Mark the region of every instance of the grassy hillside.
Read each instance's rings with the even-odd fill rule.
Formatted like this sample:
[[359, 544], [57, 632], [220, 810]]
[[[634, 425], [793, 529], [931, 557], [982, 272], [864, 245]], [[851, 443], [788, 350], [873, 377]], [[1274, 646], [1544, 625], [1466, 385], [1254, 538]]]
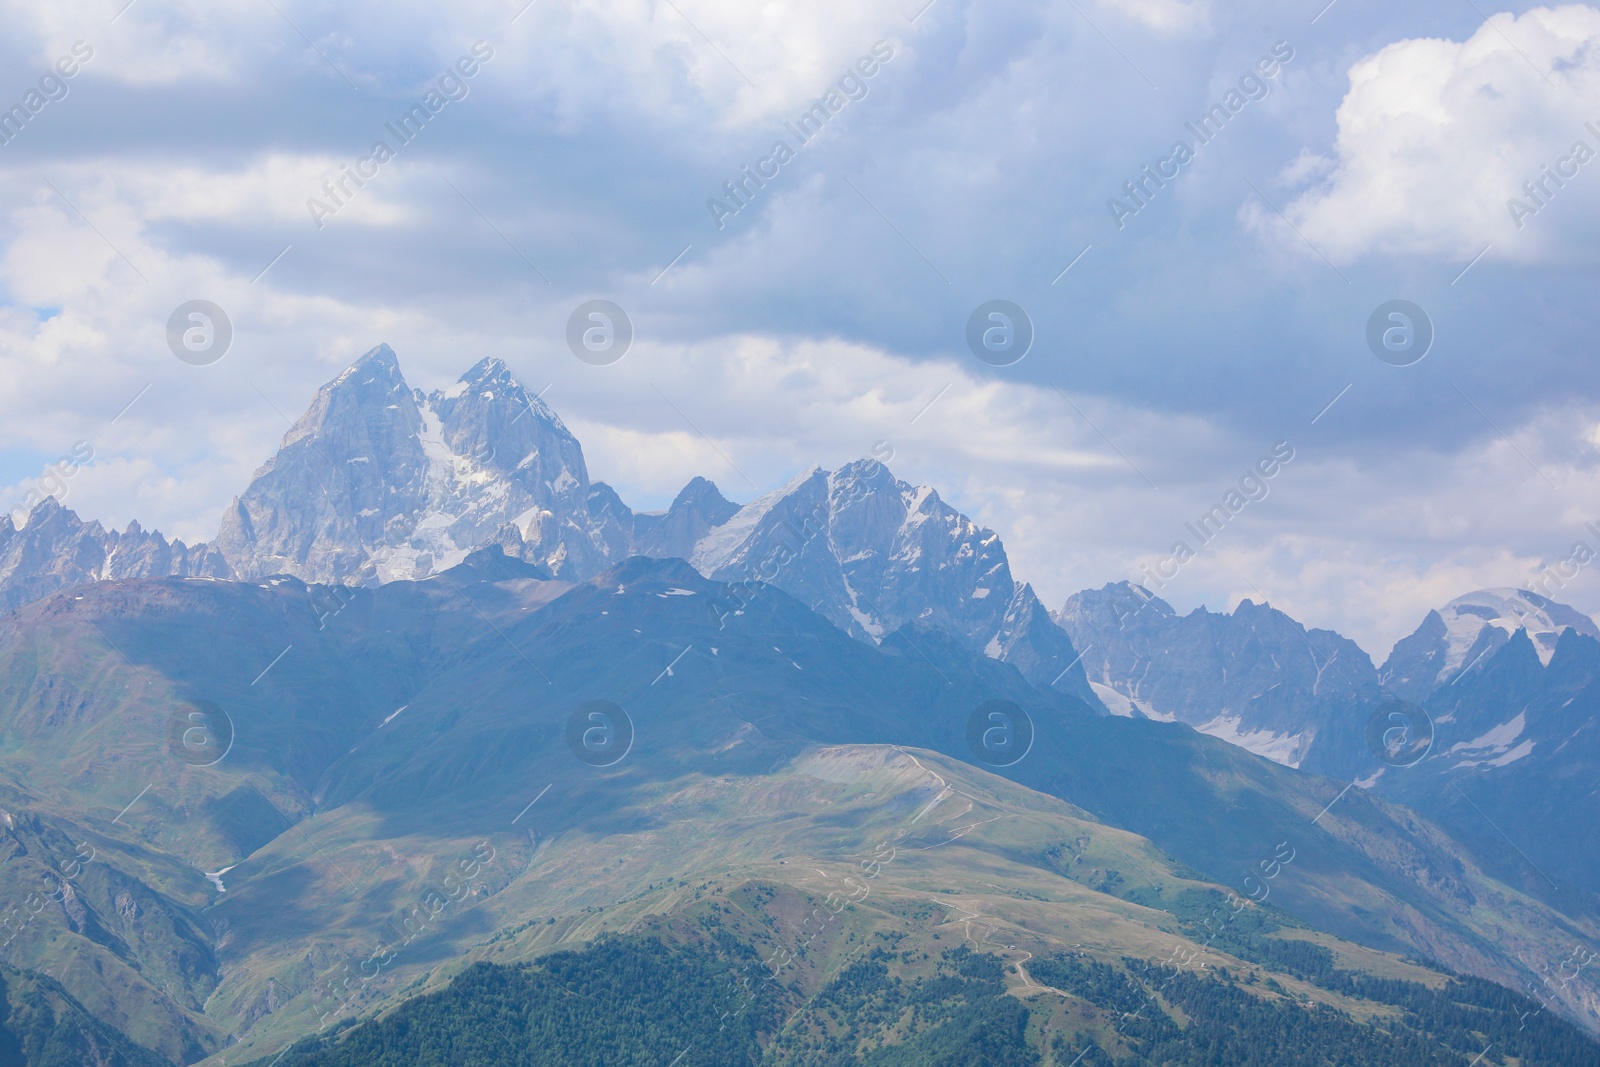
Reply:
[[[393, 946], [353, 979], [334, 974], [332, 997], [317, 984], [256, 1026], [230, 1055], [270, 1057], [297, 1040], [339, 1029], [414, 996], [447, 992], [451, 979], [481, 962], [513, 968], [607, 938], [648, 935], [699, 946], [758, 982], [779, 1004], [829, 1003], [880, 962], [905, 984], [937, 983], [944, 952], [964, 946], [998, 960], [1006, 998], [973, 1015], [959, 996], [927, 1008], [905, 987], [873, 1008], [794, 1016], [762, 1049], [771, 1062], [829, 1063], [882, 1054], [884, 1063], [923, 1061], [887, 1046], [920, 1040], [933, 1047], [983, 1017], [974, 1042], [996, 1041], [994, 1008], [1019, 1021], [1036, 1053], [1050, 1055], [1041, 1035], [1099, 1034], [1106, 1050], [1133, 1055], [1143, 1046], [1077, 992], [1063, 999], [1041, 960], [1091, 959], [1156, 987], [1177, 977], [1239, 986], [1225, 995], [1261, 998], [1286, 1010], [1338, 1014], [1353, 1057], [1383, 1044], [1363, 1027], [1396, 1025], [1406, 1010], [1384, 982], [1427, 996], [1450, 987], [1453, 978], [1438, 969], [1317, 933], [1278, 908], [1251, 903], [1161, 855], [1147, 841], [1094, 823], [1061, 803], [935, 755], [880, 746], [814, 748], [764, 777], [678, 783], [652, 806], [650, 829], [598, 839], [573, 837], [504, 851], [519, 877], [499, 887], [484, 867], [483, 893], [458, 915], [443, 911], [432, 936]], [[1484, 983], [1498, 997], [1465, 1034], [1555, 1026], [1576, 1048], [1593, 1049], [1579, 1031], [1549, 1013], [1521, 1018], [1538, 1006]], [[257, 906], [243, 895], [230, 906], [250, 912]]]
[[[1036, 958], [1017, 946], [973, 938], [896, 900], [844, 905], [828, 938], [804, 967], [793, 967], [758, 934], [762, 906], [781, 904], [784, 889], [756, 881], [691, 903], [647, 933], [603, 937], [580, 949], [557, 950], [524, 965], [473, 964], [442, 989], [414, 997], [377, 1020], [305, 1039], [252, 1067], [601, 1067], [689, 1062], [756, 1067], [1036, 1067], [1080, 1064], [1179, 1067], [1448, 1067], [1462, 1063], [1575, 1067], [1600, 1063], [1600, 1050], [1568, 1022], [1525, 1014], [1535, 1007], [1482, 980], [1405, 981], [1311, 965], [1321, 996], [1312, 997], [1287, 971], [1241, 963], [1214, 968], [1159, 966], [1129, 956], [1113, 961], [1076, 949]], [[1332, 960], [1320, 947], [1293, 965]]]
[[[1326, 812], [1342, 786], [1268, 763], [1176, 725], [1105, 719], [1029, 687], [1011, 667], [961, 652], [934, 633], [900, 633], [878, 650], [851, 640], [784, 594], [767, 589], [721, 629], [707, 606], [718, 590], [679, 563], [636, 561], [595, 582], [403, 583], [351, 593], [331, 618], [299, 583], [138, 582], [97, 585], [38, 604], [0, 623], [0, 832], [13, 858], [0, 865], [0, 893], [17, 908], [42, 890], [50, 900], [10, 942], [15, 964], [54, 973], [92, 1014], [173, 1062], [240, 1063], [436, 992], [474, 963], [511, 966], [672, 921], [711, 898], [750, 909], [737, 940], [765, 958], [779, 952], [796, 995], [813, 997], [879, 938], [927, 928], [930, 961], [960, 941], [1002, 959], [1009, 986], [1033, 987], [1026, 961], [1078, 950], [1107, 965], [1181, 958], [1189, 969], [1268, 974], [1283, 990], [1363, 1020], [1399, 1009], [1342, 993], [1297, 970], [1319, 945], [1345, 970], [1442, 986], [1446, 976], [1403, 955], [1523, 985], [1594, 932], [1484, 876], [1432, 825], [1353, 790]], [[1001, 776], [963, 762], [967, 715], [988, 698], [1013, 700], [1035, 719], [1035, 749]], [[626, 760], [601, 768], [577, 760], [564, 737], [574, 707], [597, 697], [626, 707], [637, 733]], [[195, 706], [225, 708], [235, 729], [227, 758], [206, 766], [173, 750], [172, 718]], [[1592, 973], [1541, 992], [1556, 1010], [1597, 1018]], [[1299, 918], [1239, 941], [1243, 914], [1265, 902]], [[856, 919], [814, 926], [842, 898]]]
[[128, 1035], [96, 1018], [56, 980], [46, 975], [0, 967], [0, 1063], [8, 1067], [163, 1067], [169, 1060], [133, 1041]]

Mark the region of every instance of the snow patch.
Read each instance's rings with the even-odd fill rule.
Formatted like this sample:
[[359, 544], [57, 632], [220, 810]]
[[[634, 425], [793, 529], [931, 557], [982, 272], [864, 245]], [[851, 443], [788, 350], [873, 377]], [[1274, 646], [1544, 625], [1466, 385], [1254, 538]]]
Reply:
[[761, 522], [774, 507], [798, 490], [821, 469], [814, 468], [785, 485], [756, 499], [743, 507], [724, 524], [707, 532], [695, 546], [689, 561], [695, 569], [708, 576], [727, 564], [754, 535]]
[[1095, 694], [1099, 697], [1113, 716], [1133, 718], [1139, 717], [1133, 701], [1116, 690], [1106, 685], [1091, 681], [1090, 685]]
[[1442, 682], [1472, 664], [1465, 660], [1484, 630], [1492, 626], [1509, 635], [1520, 629], [1526, 630], [1543, 665], [1548, 666], [1561, 631], [1571, 628], [1582, 634], [1600, 639], [1600, 629], [1590, 617], [1564, 605], [1550, 601], [1539, 604], [1523, 590], [1504, 587], [1476, 591], [1457, 598], [1439, 611], [1447, 630], [1444, 664], [1437, 679]]
[[1512, 745], [1525, 729], [1526, 719], [1525, 712], [1520, 712], [1515, 717], [1491, 729], [1475, 739], [1454, 745], [1448, 752], [1453, 753], [1460, 751], [1475, 752], [1489, 751], [1504, 752]]
[[1176, 716], [1156, 709], [1144, 701], [1106, 685], [1090, 680], [1091, 687], [1113, 715], [1121, 717], [1143, 718], [1155, 721], [1172, 722], [1177, 721]]
[[1233, 744], [1255, 754], [1289, 767], [1297, 767], [1311, 738], [1304, 734], [1281, 734], [1266, 730], [1245, 731], [1240, 729], [1241, 718], [1223, 714], [1196, 728], [1201, 732]]
[[1528, 756], [1534, 750], [1534, 742], [1530, 739], [1512, 746], [1523, 732], [1526, 722], [1525, 711], [1507, 721], [1493, 728], [1473, 740], [1456, 744], [1447, 750], [1447, 754], [1461, 753], [1468, 757], [1457, 762], [1452, 769], [1466, 768], [1482, 766], [1493, 767], [1502, 767]]
[[1488, 761], [1487, 766], [1502, 767], [1528, 756], [1534, 750], [1535, 744], [1531, 739], [1525, 741], [1508, 752], [1492, 760]]
[[223, 868], [215, 872], [202, 872], [205, 878], [213, 884], [219, 893], [225, 893], [226, 890], [221, 877], [226, 874], [237, 866], [237, 863]]

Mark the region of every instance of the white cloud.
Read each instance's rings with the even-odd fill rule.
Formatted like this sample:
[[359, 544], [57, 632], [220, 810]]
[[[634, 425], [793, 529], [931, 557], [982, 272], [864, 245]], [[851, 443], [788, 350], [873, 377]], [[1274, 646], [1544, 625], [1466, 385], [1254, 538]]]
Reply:
[[1114, 10], [1128, 19], [1138, 22], [1151, 29], [1170, 34], [1189, 34], [1210, 28], [1210, 7], [1204, 0], [1101, 0], [1101, 6]]
[[[270, 152], [226, 168], [136, 160], [123, 161], [113, 172], [96, 163], [0, 170], [0, 188], [7, 190], [17, 225], [12, 246], [18, 258], [36, 267], [41, 261], [74, 262], [75, 256], [46, 257], [24, 243], [32, 239], [61, 240], [62, 232], [44, 233], [30, 223], [46, 212], [82, 233], [78, 238], [85, 246], [96, 241], [107, 254], [111, 249], [77, 219], [73, 205], [106, 231], [113, 242], [143, 240], [134, 233], [160, 223], [248, 225], [291, 224], [306, 238], [314, 236], [315, 226], [306, 201], [313, 196], [330, 205], [339, 202], [325, 191], [324, 183], [341, 178], [341, 166], [354, 163], [360, 154], [354, 144], [348, 157]], [[403, 173], [423, 170], [425, 179], [438, 183], [436, 164], [409, 158], [403, 146], [395, 160], [385, 165], [359, 189], [347, 182], [344, 191], [352, 193], [327, 225], [395, 226], [413, 217], [403, 195]], [[30, 285], [29, 279], [13, 275], [7, 285]], [[40, 278], [37, 283], [47, 287], [58, 283]], [[73, 206], [58, 198], [65, 194]], [[57, 194], [45, 180], [61, 190]]]
[[[86, 40], [96, 53], [84, 76], [144, 87], [181, 84], [249, 86], [271, 69], [278, 78], [286, 65], [340, 87], [402, 96], [422, 90], [423, 81], [447, 67], [475, 40], [491, 40], [497, 56], [485, 69], [498, 77], [509, 67], [520, 90], [536, 97], [558, 96], [568, 114], [621, 107], [642, 112], [711, 111], [732, 127], [781, 116], [820, 96], [880, 39], [894, 40], [908, 29], [909, 0], [827, 0], [809, 5], [711, 0], [592, 0], [522, 6], [495, 0], [467, 0], [449, 5], [361, 1], [335, 6], [281, 0], [275, 6], [247, 0], [170, 0], [161, 4], [135, 3], [111, 25], [101, 5], [84, 2], [42, 4], [0, 0], [0, 18], [14, 42], [43, 71], [76, 40]], [[1121, 0], [1157, 23], [1183, 19], [1188, 6], [1176, 0]]]
[[85, 76], [113, 79], [128, 85], [169, 85], [182, 81], [229, 82], [241, 76], [240, 58], [291, 29], [279, 22], [270, 7], [243, 0], [176, 0], [156, 5], [136, 4], [111, 23], [117, 8], [86, 1], [40, 4], [19, 0], [0, 3], [0, 18], [12, 39], [33, 51], [42, 70], [79, 41], [87, 43], [95, 55], [84, 67]]
[[[730, 124], [745, 124], [785, 116], [823, 95], [882, 39], [896, 55], [906, 48], [897, 38], [907, 26], [903, 0], [840, 0], [814, 5], [739, 2], [735, 0], [674, 0], [675, 6], [629, 0], [612, 0], [599, 6], [610, 30], [620, 36], [639, 23], [635, 6], [654, 9], [657, 41], [664, 32], [688, 46], [687, 55], [696, 80], [711, 101], [718, 87], [736, 89], [727, 117]], [[730, 83], [726, 73], [734, 66], [742, 76]], [[714, 50], [698, 35], [703, 32], [717, 46]]]
[[[1122, 471], [1121, 460], [1105, 454], [1094, 431], [1063, 416], [1071, 408], [1053, 391], [987, 379], [957, 359], [912, 362], [871, 346], [834, 340], [802, 340], [744, 336], [687, 345], [641, 345], [626, 358], [638, 368], [610, 380], [609, 403], [570, 421], [583, 441], [594, 476], [612, 484], [629, 500], [661, 500], [697, 474], [713, 478], [730, 498], [748, 499], [785, 481], [814, 462], [831, 467], [876, 453], [906, 478], [926, 478], [945, 494], [963, 498], [973, 470], [1031, 472], [1052, 480]], [[608, 407], [623, 420], [595, 418]], [[602, 400], [579, 393], [577, 402]], [[699, 426], [716, 444], [700, 438]]]
[[[553, 325], [515, 312], [482, 318], [454, 302], [414, 308], [281, 294], [200, 257], [173, 258], [120, 216], [111, 196], [84, 202], [153, 281], [140, 284], [87, 226], [47, 200], [21, 208], [2, 278], [40, 303], [79, 305], [43, 322], [16, 310], [0, 315], [0, 374], [15, 387], [0, 395], [0, 447], [26, 446], [54, 456], [81, 438], [93, 442], [97, 460], [74, 479], [68, 505], [119, 528], [131, 519], [191, 541], [211, 537], [222, 509], [277, 446], [286, 423], [343, 364], [382, 339], [394, 343], [412, 384], [428, 389], [452, 379], [483, 354], [500, 354], [566, 418], [585, 446], [593, 478], [609, 481], [633, 506], [660, 507], [693, 475], [712, 477], [731, 498], [747, 500], [815, 463], [833, 467], [888, 443], [891, 469], [910, 482], [926, 484], [1005, 538], [1017, 577], [1031, 581], [1053, 607], [1077, 589], [1133, 576], [1183, 535], [1183, 525], [1216, 500], [1272, 441], [1245, 439], [1208, 420], [1167, 414], [1074, 392], [1071, 404], [1053, 389], [993, 375], [963, 353], [914, 361], [870, 344], [746, 334], [671, 344], [653, 339], [648, 317], [632, 352], [615, 367], [593, 368], [570, 357]], [[1297, 439], [1295, 463], [1162, 593], [1181, 609], [1265, 596], [1309, 624], [1339, 629], [1381, 657], [1430, 608], [1474, 587], [1518, 584], [1567, 551], [1587, 516], [1576, 502], [1600, 499], [1599, 409], [1544, 409], [1515, 433], [1515, 449], [1495, 438], [1459, 453], [1399, 449], [1360, 461]], [[167, 354], [158, 329], [181, 285], [203, 287], [250, 326], [227, 358], [210, 369], [184, 366]], [[1584, 574], [1567, 598], [1583, 609], [1600, 608], [1600, 589]], [[147, 383], [152, 389], [114, 426], [109, 418]], [[1559, 489], [1532, 475], [1526, 455]]]
[[[1137, 574], [1272, 443], [1257, 430], [1313, 370], [1278, 363], [1282, 335], [1268, 331], [1269, 364], [1234, 344], [1249, 302], [1191, 300], [1198, 278], [1161, 273], [1133, 244], [1107, 244], [1078, 225], [1105, 226], [1098, 202], [1074, 216], [1077, 189], [1101, 181], [1094, 159], [1141, 157], [1135, 145], [1168, 138], [1171, 116], [1074, 10], [943, 1], [909, 29], [914, 1], [807, 6], [683, 0], [540, 0], [509, 26], [516, 3], [279, 5], [363, 90], [354, 94], [269, 6], [248, 0], [199, 7], [141, 1], [99, 36], [87, 79], [116, 82], [122, 98], [258, 104], [281, 91], [296, 94], [291, 123], [200, 135], [154, 111], [128, 140], [49, 141], [0, 157], [0, 291], [17, 306], [0, 306], [0, 444], [16, 473], [89, 439], [98, 459], [72, 483], [69, 506], [120, 527], [132, 518], [192, 541], [213, 535], [219, 515], [320, 384], [377, 341], [393, 343], [414, 386], [440, 387], [483, 355], [500, 355], [559, 411], [583, 440], [593, 472], [638, 507], [659, 507], [697, 473], [744, 500], [817, 462], [833, 467], [888, 443], [897, 475], [927, 485], [1005, 537], [1016, 571], [1055, 606], [1077, 589]], [[1165, 594], [1181, 608], [1265, 594], [1310, 624], [1337, 627], [1380, 654], [1429, 608], [1475, 586], [1518, 583], [1567, 550], [1582, 518], [1570, 501], [1596, 499], [1600, 409], [1553, 413], [1530, 402], [1494, 416], [1562, 489], [1555, 494], [1511, 448], [1448, 426], [1435, 452], [1401, 443], [1385, 453], [1353, 433], [1303, 455]], [[1566, 90], [1595, 88], [1596, 11], [1581, 6], [1497, 17], [1466, 41], [1404, 40], [1355, 65], [1335, 146], [1304, 151], [1282, 177], [1303, 191], [1290, 217], [1342, 259], [1379, 251], [1474, 256], [1521, 182], [1561, 155], [1584, 118]], [[699, 165], [729, 177], [761, 129], [817, 95], [880, 36], [898, 51], [861, 116], [874, 138], [831, 137], [725, 235], [706, 228]], [[478, 36], [494, 36], [496, 55], [442, 135], [404, 153], [318, 234], [304, 200], [380, 135], [382, 120]], [[1041, 317], [1040, 348], [1014, 371], [992, 372], [957, 348], [967, 301], [1013, 292]], [[637, 320], [636, 349], [617, 367], [589, 368], [565, 352], [561, 329], [580, 292], [623, 300]], [[183, 366], [167, 352], [161, 328], [175, 305], [194, 296], [221, 302], [236, 322], [235, 349], [213, 368]], [[1257, 22], [1257, 14], [1161, 0], [1110, 0], [1086, 11], [1120, 42], [1110, 9], [1168, 38]], [[22, 7], [0, 5], [17, 16], [8, 55], [47, 57], [110, 13], [87, 3]], [[1570, 255], [1580, 245], [1588, 168], [1496, 256]], [[1192, 258], [1205, 283], [1279, 281], [1246, 271], [1225, 250]], [[1211, 99], [1216, 56], [1177, 57], [1172, 77]], [[702, 230], [678, 231], [646, 195], [668, 188]], [[1174, 248], [1217, 249], [1188, 215]], [[77, 82], [60, 121], [95, 118]], [[1058, 288], [1048, 282], [1093, 237], [1097, 248]], [[1185, 323], [1182, 344], [1140, 329], [1156, 320]], [[495, 221], [487, 223], [443, 185], [446, 172]], [[250, 279], [290, 239], [295, 250], [257, 286]], [[1273, 93], [1291, 129], [1305, 94]], [[1572, 588], [1579, 607], [1600, 607], [1586, 574]], [[551, 273], [548, 287], [505, 244], [509, 240]], [[695, 249], [656, 285], [655, 274], [692, 238]], [[1502, 33], [1562, 87], [1551, 91]], [[90, 226], [43, 183], [48, 176], [94, 224]], [[1362, 384], [1317, 430], [1360, 403]], [[748, 86], [696, 25], [756, 84]], [[1569, 392], [1553, 371], [1543, 393]]]
[[[1351, 66], [1349, 91], [1338, 109], [1332, 172], [1298, 196], [1285, 210], [1295, 227], [1337, 262], [1348, 262], [1370, 254], [1413, 254], [1448, 259], [1470, 259], [1492, 242], [1492, 257], [1526, 262], [1576, 256], [1591, 260], [1600, 217], [1600, 136], [1585, 127], [1592, 120], [1600, 130], [1600, 11], [1582, 4], [1493, 16], [1464, 42], [1422, 37], [1395, 42]], [[1580, 140], [1598, 157], [1581, 166], [1569, 161], [1565, 189], [1547, 181], [1543, 208], [1524, 191], [1524, 183], [1544, 180], [1543, 166], [1559, 167]], [[1305, 152], [1279, 176], [1293, 185], [1318, 177], [1319, 160]], [[1292, 244], [1300, 239], [1257, 205], [1246, 210], [1252, 222]], [[1537, 211], [1517, 224], [1507, 202], [1514, 197]]]

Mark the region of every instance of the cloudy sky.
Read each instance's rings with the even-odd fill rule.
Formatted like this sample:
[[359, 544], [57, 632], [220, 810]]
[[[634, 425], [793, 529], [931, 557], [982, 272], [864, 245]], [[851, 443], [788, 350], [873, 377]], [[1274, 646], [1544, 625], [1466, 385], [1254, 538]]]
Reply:
[[[1002, 533], [1015, 567], [1054, 607], [1074, 591], [1157, 567], [1181, 538], [1198, 550], [1160, 592], [1180, 609], [1266, 598], [1304, 621], [1351, 635], [1379, 659], [1431, 607], [1478, 586], [1520, 585], [1568, 554], [1600, 513], [1600, 375], [1595, 374], [1600, 171], [1600, 10], [1447, 0], [1408, 5], [1129, 0], [858, 0], [804, 4], [679, 0], [475, 0], [327, 5], [291, 0], [2, 1], [0, 107], [18, 106], [0, 149], [0, 486], [19, 500], [55, 460], [87, 441], [95, 460], [67, 483], [65, 502], [85, 517], [203, 541], [319, 385], [373, 344], [390, 342], [414, 386], [440, 387], [484, 355], [502, 356], [582, 439], [592, 471], [638, 509], [661, 507], [696, 473], [745, 501], [806, 469], [892, 448], [891, 467]], [[595, 297], [624, 307], [637, 337], [620, 363], [592, 367], [566, 348], [568, 314]], [[167, 344], [167, 320], [190, 299], [223, 307], [235, 334], [224, 359], [202, 367], [178, 360]], [[994, 367], [968, 349], [968, 318], [995, 298], [1021, 306], [1035, 334], [1024, 359]], [[1294, 455], [1208, 546], [1184, 530], [1283, 441]], [[1368, 320], [1397, 298], [1420, 306], [1434, 336], [1425, 354], [1377, 356]], [[1586, 612], [1600, 610], [1599, 563], [1578, 574], [1560, 596]], [[827, 125], [804, 142], [788, 128], [821, 99]], [[404, 142], [389, 126], [432, 101], [422, 132]], [[770, 176], [737, 201], [724, 190], [750, 167]]]

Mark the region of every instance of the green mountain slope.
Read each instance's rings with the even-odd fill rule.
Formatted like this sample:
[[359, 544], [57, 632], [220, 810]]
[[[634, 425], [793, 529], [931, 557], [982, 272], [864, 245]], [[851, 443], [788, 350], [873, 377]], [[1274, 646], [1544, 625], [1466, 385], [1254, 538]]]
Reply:
[[[1480, 979], [1461, 981], [1419, 971], [1408, 980], [1322, 967], [1314, 995], [1298, 988], [1289, 971], [1240, 963], [1211, 969], [1165, 968], [1140, 959], [1105, 960], [1077, 949], [1041, 956], [931, 919], [893, 891], [839, 908], [827, 945], [804, 967], [785, 965], [781, 951], [767, 955], [761, 919], [790, 895], [782, 885], [759, 880], [688, 903], [650, 933], [602, 937], [584, 948], [556, 950], [524, 965], [473, 964], [441, 990], [417, 996], [377, 1020], [303, 1040], [267, 1061], [293, 1067], [593, 1067], [687, 1062], [805, 1067], [934, 1065], [1000, 1067], [1082, 1063], [1198, 1067], [1220, 1063], [1282, 1067], [1445, 1067], [1461, 1063], [1569, 1065], [1600, 1064], [1600, 1049], [1569, 1023], [1531, 1013], [1534, 1005]], [[1322, 949], [1298, 956], [1326, 963], [1333, 954]]]
[[[40, 602], [0, 622], [0, 794], [21, 859], [0, 866], [0, 893], [19, 902], [42, 883], [58, 897], [14, 941], [19, 965], [51, 968], [93, 1013], [173, 1062], [241, 1063], [435, 991], [476, 962], [513, 967], [602, 937], [678, 923], [697, 902], [767, 893], [735, 940], [763, 957], [783, 952], [798, 995], [810, 997], [853, 964], [870, 939], [927, 928], [930, 960], [961, 940], [1003, 959], [1008, 986], [1033, 987], [1027, 961], [1079, 950], [1110, 966], [1183, 957], [1187, 968], [1249, 973], [1362, 1021], [1376, 1012], [1274, 956], [1283, 937], [1333, 952], [1340, 970], [1442, 984], [1443, 973], [1402, 962], [1401, 953], [1514, 986], [1538, 978], [1594, 933], [1484, 875], [1433, 825], [1340, 784], [1282, 768], [1176, 725], [1101, 718], [932, 632], [902, 631], [874, 650], [771, 588], [733, 600], [680, 562], [634, 560], [583, 586], [462, 569], [427, 581], [332, 593], [291, 582], [149, 581], [93, 585]], [[1001, 698], [1032, 716], [1034, 747], [1015, 765], [979, 771], [966, 736], [974, 708]], [[592, 699], [626, 708], [634, 737], [624, 759], [599, 767], [569, 746], [571, 717]], [[1268, 901], [1307, 926], [1270, 931], [1270, 946], [1224, 946], [1247, 900]], [[1552, 1008], [1585, 1019], [1597, 997], [1591, 973], [1540, 990]], [[858, 928], [804, 926], [861, 886], [878, 863]], [[182, 744], [195, 713], [228, 753]]]
[[47, 975], [0, 966], [0, 1065], [7, 1067], [160, 1067], [169, 1061], [94, 1016], [58, 982]]

